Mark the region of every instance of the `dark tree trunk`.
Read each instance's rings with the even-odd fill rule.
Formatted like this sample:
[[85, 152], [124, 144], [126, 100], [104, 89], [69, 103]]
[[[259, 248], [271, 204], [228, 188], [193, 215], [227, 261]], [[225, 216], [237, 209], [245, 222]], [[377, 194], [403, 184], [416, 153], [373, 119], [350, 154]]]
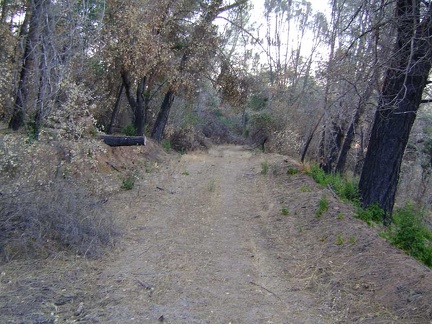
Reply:
[[146, 76], [139, 80], [137, 86], [136, 95], [136, 99], [133, 97], [131, 89], [132, 85], [132, 81], [130, 79], [130, 75], [128, 71], [123, 71], [122, 74], [123, 83], [126, 91], [126, 96], [134, 114], [134, 126], [136, 130], [138, 136], [143, 136], [145, 123], [147, 122], [146, 117], [147, 107], [149, 102], [148, 98], [144, 96], [144, 94], [147, 78]]
[[[25, 43], [26, 44], [22, 58], [22, 62], [16, 94], [13, 112], [11, 120], [9, 122], [9, 127], [13, 130], [17, 130], [23, 126], [25, 121], [25, 114], [27, 109], [30, 79], [31, 75], [35, 70], [36, 64], [35, 52], [39, 41], [40, 33], [40, 18], [42, 10], [42, 5], [44, 0], [36, 0], [30, 1], [31, 5], [30, 4], [31, 9], [26, 13], [25, 22], [27, 19], [28, 15], [30, 15], [28, 32]], [[22, 33], [21, 37], [25, 36], [26, 28], [21, 28]]]
[[123, 92], [124, 88], [124, 84], [122, 83], [119, 88], [119, 89], [114, 107], [111, 117], [110, 122], [107, 128], [107, 134], [112, 134], [112, 132], [113, 126], [117, 117], [118, 113], [120, 109], [121, 103], [121, 99]]
[[335, 122], [331, 121], [329, 126], [324, 129], [322, 141], [320, 165], [323, 170], [327, 173], [334, 173], [338, 155], [342, 144], [343, 134], [341, 129]]
[[422, 96], [431, 67], [431, 43], [430, 39], [432, 32], [431, 16], [432, 6], [423, 21], [419, 20], [421, 0], [397, 0], [397, 6], [396, 17], [398, 21], [398, 28], [397, 43], [393, 53], [394, 57], [391, 67], [387, 72], [371, 132], [368, 148], [362, 171], [359, 187], [364, 208], [376, 203], [384, 210], [383, 220], [385, 224], [390, 224], [402, 160], [403, 156]]
[[175, 98], [175, 94], [173, 90], [168, 90], [168, 92], [166, 93], [162, 104], [153, 128], [152, 132], [151, 137], [158, 142], [161, 142], [163, 136], [164, 130], [168, 120], [169, 114], [171, 108]]
[[344, 171], [348, 154], [349, 150], [350, 150], [355, 137], [355, 128], [358, 123], [360, 116], [360, 108], [358, 108], [355, 113], [355, 114], [345, 135], [345, 137], [339, 153], [335, 169], [335, 172], [340, 173], [342, 174]]
[[302, 149], [301, 156], [301, 162], [303, 163], [304, 161], [308, 150], [311, 142], [316, 131], [323, 118], [325, 113], [323, 113], [312, 130], [308, 136]]
[[137, 98], [136, 103], [137, 103], [135, 111], [135, 117], [134, 121], [135, 125], [134, 125], [138, 136], [143, 136], [144, 134], [145, 116], [145, 102], [144, 93], [146, 81], [146, 77], [143, 77], [138, 83], [137, 88], [137, 92], [136, 96]]

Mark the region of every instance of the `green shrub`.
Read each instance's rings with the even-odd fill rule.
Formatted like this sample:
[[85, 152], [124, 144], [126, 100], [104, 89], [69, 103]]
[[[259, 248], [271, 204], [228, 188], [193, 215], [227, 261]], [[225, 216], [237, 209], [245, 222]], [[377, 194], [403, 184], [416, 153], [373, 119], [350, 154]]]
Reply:
[[378, 204], [374, 204], [365, 209], [358, 207], [356, 217], [364, 221], [370, 225], [374, 223], [381, 223], [383, 220], [384, 211], [380, 208]]
[[407, 204], [406, 206], [395, 211], [393, 218], [394, 223], [390, 229], [388, 235], [390, 242], [399, 248], [405, 251], [410, 255], [419, 260], [428, 266], [432, 268], [432, 232], [424, 223], [424, 215], [420, 210], [411, 204]]
[[289, 215], [289, 209], [285, 207], [284, 206], [281, 210], [281, 214], [285, 216]]
[[169, 139], [164, 139], [161, 144], [162, 144], [163, 149], [168, 152], [170, 150], [171, 150], [172, 147], [171, 142]]
[[122, 179], [121, 189], [126, 190], [132, 190], [134, 188], [135, 180], [135, 176], [131, 174], [128, 175]]
[[358, 205], [359, 199], [358, 183], [354, 180], [350, 180], [341, 176], [340, 174], [327, 174], [316, 164], [312, 164], [310, 168], [309, 174], [316, 182], [322, 186], [330, 186], [335, 192], [342, 200], [350, 201]]
[[323, 195], [321, 199], [318, 204], [318, 208], [316, 212], [316, 216], [319, 217], [325, 212], [329, 209], [329, 201], [327, 199], [326, 195]]
[[135, 125], [130, 124], [123, 129], [123, 133], [127, 136], [136, 136], [137, 132], [135, 127], [133, 126]]
[[293, 167], [289, 167], [287, 171], [287, 174], [290, 175], [294, 175], [299, 173], [300, 172], [298, 168]]

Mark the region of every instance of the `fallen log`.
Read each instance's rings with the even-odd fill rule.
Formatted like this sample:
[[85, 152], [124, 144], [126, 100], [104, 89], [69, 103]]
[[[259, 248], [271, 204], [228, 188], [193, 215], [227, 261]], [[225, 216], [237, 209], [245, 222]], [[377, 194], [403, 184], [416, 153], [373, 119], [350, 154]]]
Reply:
[[142, 145], [146, 145], [146, 137], [144, 136], [122, 136], [106, 135], [102, 135], [101, 138], [104, 142], [106, 144], [110, 146], [129, 146]]

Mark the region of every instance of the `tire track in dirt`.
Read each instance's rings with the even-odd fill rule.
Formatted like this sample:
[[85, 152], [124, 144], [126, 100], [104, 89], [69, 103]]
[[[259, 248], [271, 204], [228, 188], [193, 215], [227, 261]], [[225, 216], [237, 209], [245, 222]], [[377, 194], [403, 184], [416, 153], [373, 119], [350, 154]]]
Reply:
[[179, 161], [145, 184], [138, 190], [139, 198], [131, 198], [127, 210], [123, 210], [124, 216], [130, 215], [129, 224], [131, 231], [126, 235], [124, 248], [120, 255], [100, 276], [99, 283], [101, 295], [106, 296], [97, 303], [105, 310], [97, 316], [106, 323], [154, 323], [158, 320], [170, 323], [325, 323], [312, 294], [290, 287], [289, 279], [280, 265], [279, 256], [273, 252], [272, 233], [266, 232], [265, 225], [266, 219], [274, 203], [263, 177], [260, 173], [263, 157], [237, 146], [219, 146], [205, 154], [191, 154], [183, 156]]

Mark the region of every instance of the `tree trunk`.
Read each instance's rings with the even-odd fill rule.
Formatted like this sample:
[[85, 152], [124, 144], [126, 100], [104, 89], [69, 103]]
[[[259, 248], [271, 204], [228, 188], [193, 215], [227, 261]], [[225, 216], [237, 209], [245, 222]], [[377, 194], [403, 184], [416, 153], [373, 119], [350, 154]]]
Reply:
[[145, 106], [144, 93], [146, 81], [146, 77], [143, 77], [138, 83], [137, 88], [136, 101], [135, 118], [134, 122], [135, 124], [135, 128], [138, 136], [143, 136], [144, 134], [145, 116]]
[[322, 119], [323, 119], [325, 113], [323, 113], [312, 130], [309, 134], [302, 149], [301, 156], [301, 162], [303, 163], [305, 159], [308, 149], [315, 133], [318, 128], [319, 124], [320, 124]]
[[398, 28], [397, 43], [394, 50], [394, 59], [390, 68], [386, 74], [383, 87], [371, 132], [368, 148], [360, 180], [359, 187], [362, 198], [362, 204], [364, 208], [376, 203], [384, 210], [383, 220], [386, 225], [390, 223], [403, 155], [406, 147], [412, 126], [415, 120], [416, 116], [431, 67], [431, 45], [430, 37], [432, 33], [431, 18], [432, 6], [428, 11], [423, 21], [419, 22], [421, 0], [397, 0], [397, 6], [396, 17], [398, 21]]
[[107, 128], [107, 134], [112, 134], [112, 132], [113, 126], [117, 117], [118, 113], [120, 109], [121, 101], [121, 97], [123, 93], [124, 88], [124, 84], [122, 83], [119, 88], [119, 89], [114, 107], [111, 117], [110, 122]]
[[[25, 21], [27, 19], [27, 15], [30, 15], [29, 28], [25, 44], [25, 48], [22, 59], [22, 64], [15, 98], [15, 102], [12, 117], [9, 123], [9, 127], [13, 130], [17, 130], [23, 126], [25, 121], [25, 114], [27, 109], [30, 79], [32, 72], [34, 72], [36, 67], [36, 60], [35, 53], [40, 36], [40, 19], [42, 8], [43, 0], [35, 0], [31, 2], [31, 9], [27, 9]], [[24, 34], [26, 32], [25, 28], [21, 28]]]
[[169, 115], [169, 113], [175, 98], [175, 94], [173, 90], [169, 89], [165, 96], [162, 104], [152, 131], [151, 137], [157, 141], [157, 142], [161, 142], [165, 127], [167, 123]]

